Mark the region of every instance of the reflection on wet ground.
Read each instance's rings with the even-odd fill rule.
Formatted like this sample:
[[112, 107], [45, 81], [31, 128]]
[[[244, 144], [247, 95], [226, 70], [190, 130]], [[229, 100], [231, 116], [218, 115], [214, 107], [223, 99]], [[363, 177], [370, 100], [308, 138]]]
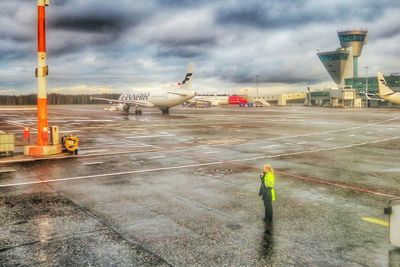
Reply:
[[264, 228], [265, 228], [263, 237], [261, 245], [262, 250], [261, 251], [261, 256], [265, 262], [267, 264], [272, 266], [273, 262], [274, 244], [274, 232], [273, 223], [265, 222], [264, 223]]
[[400, 248], [396, 248], [398, 249], [391, 249], [389, 252], [389, 267], [400, 267]]
[[[400, 146], [400, 132], [398, 111], [392, 109], [348, 110], [293, 107], [261, 109], [242, 109], [236, 108], [193, 110], [189, 109], [173, 109], [170, 116], [146, 113], [142, 117], [105, 112], [98, 106], [50, 107], [50, 117], [59, 124], [61, 131], [77, 133], [81, 140], [80, 155], [76, 158], [4, 165], [0, 159], [0, 266], [52, 265], [69, 266], [95, 265], [102, 266], [368, 266], [397, 266], [400, 252], [388, 244], [386, 224], [375, 224], [370, 222], [387, 220], [382, 211], [390, 195], [400, 195], [398, 157]], [[260, 168], [267, 162], [275, 166], [277, 199], [274, 203], [274, 226], [269, 228], [263, 221], [264, 210], [262, 201], [258, 196]], [[21, 138], [21, 132], [17, 125], [26, 124], [35, 128], [35, 114], [29, 111], [11, 112], [0, 115], [0, 127], [15, 132], [18, 143]]]

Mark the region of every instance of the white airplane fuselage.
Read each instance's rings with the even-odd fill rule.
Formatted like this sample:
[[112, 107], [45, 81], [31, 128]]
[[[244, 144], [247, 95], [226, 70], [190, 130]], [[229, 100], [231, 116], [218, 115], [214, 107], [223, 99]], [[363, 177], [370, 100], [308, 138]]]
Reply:
[[174, 90], [164, 91], [135, 91], [131, 93], [123, 94], [119, 97], [119, 100], [123, 100], [127, 101], [132, 100], [143, 102], [144, 106], [161, 108], [172, 107], [177, 106], [193, 98], [197, 94], [193, 91], [179, 90], [174, 91]]
[[390, 95], [382, 96], [380, 96], [381, 98], [394, 104], [400, 105], [400, 93], [398, 92], [395, 93]]
[[379, 72], [377, 75], [378, 83], [378, 95], [381, 99], [385, 100], [394, 104], [400, 105], [400, 92], [395, 92], [389, 88], [389, 87], [382, 73]]
[[166, 88], [159, 90], [144, 90], [134, 91], [130, 93], [126, 93], [121, 95], [118, 100], [103, 98], [91, 98], [94, 100], [106, 101], [115, 104], [111, 107], [104, 110], [109, 111], [124, 111], [129, 113], [131, 107], [135, 107], [135, 115], [141, 115], [142, 113], [141, 107], [154, 107], [159, 108], [162, 112], [162, 114], [169, 114], [169, 108], [180, 105], [196, 96], [196, 92], [191, 89], [193, 74], [193, 64], [189, 64], [188, 67], [187, 72], [182, 82], [172, 89]]

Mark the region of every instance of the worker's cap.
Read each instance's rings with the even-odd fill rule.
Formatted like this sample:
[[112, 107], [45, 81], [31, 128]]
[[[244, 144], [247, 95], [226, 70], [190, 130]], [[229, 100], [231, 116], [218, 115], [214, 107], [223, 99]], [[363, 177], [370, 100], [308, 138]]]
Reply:
[[269, 164], [265, 164], [264, 167], [264, 172], [267, 172], [271, 170], [272, 166]]

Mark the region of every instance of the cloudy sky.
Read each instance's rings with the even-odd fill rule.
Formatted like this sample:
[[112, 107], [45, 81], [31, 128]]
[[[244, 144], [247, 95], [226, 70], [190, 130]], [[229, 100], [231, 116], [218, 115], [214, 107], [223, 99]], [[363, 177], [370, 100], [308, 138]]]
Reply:
[[[400, 1], [396, 0], [298, 0], [200, 0], [56, 0], [52, 0], [47, 10], [47, 43], [49, 72], [48, 81], [49, 91], [68, 93], [125, 92], [133, 88], [152, 88], [171, 85], [183, 79], [187, 63], [195, 63], [194, 88], [200, 92], [231, 92], [241, 88], [256, 86], [256, 76], [259, 76], [260, 88], [269, 92], [286, 91], [302, 91], [307, 86], [314, 88], [325, 85], [326, 76], [330, 86], [334, 85], [316, 55], [316, 50], [326, 51], [335, 49], [340, 45], [336, 33], [337, 29], [365, 28], [369, 30], [368, 42], [359, 61], [360, 75], [364, 75], [364, 66], [368, 65], [370, 74], [382, 71], [387, 74], [400, 71]], [[19, 94], [36, 92], [36, 82], [33, 75], [36, 64], [36, 26], [37, 12], [35, 0], [2, 0], [0, 12], [0, 94]]]

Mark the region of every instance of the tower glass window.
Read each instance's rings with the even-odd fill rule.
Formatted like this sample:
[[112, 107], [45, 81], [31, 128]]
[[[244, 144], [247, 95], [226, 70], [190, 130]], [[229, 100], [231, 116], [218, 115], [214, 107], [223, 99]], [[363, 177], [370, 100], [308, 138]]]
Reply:
[[331, 54], [325, 54], [319, 55], [320, 60], [323, 62], [329, 61], [342, 60], [347, 60], [348, 58], [348, 54], [346, 53], [333, 53]]
[[339, 35], [340, 42], [344, 43], [349, 42], [364, 42], [365, 40], [365, 35], [357, 34], [349, 34], [347, 35]]

